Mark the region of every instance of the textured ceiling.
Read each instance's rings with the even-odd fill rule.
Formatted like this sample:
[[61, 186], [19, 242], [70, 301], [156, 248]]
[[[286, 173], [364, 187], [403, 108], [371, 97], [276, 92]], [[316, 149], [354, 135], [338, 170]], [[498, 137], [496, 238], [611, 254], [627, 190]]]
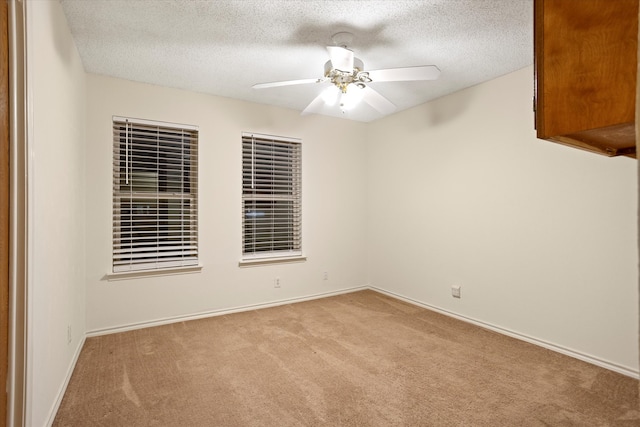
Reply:
[[[436, 64], [442, 72], [438, 80], [414, 82], [374, 82], [369, 85], [394, 103], [400, 111], [530, 65], [533, 61], [533, 0], [318, 1], [212, 0], [60, 0], [74, 39], [87, 72], [289, 108], [301, 111], [324, 89], [318, 83], [263, 89], [251, 89], [253, 84], [274, 81], [320, 78], [329, 55], [325, 47], [332, 44], [331, 35], [344, 30], [354, 34], [354, 40], [348, 47], [364, 62], [365, 70]], [[367, 105], [361, 104], [355, 109], [343, 115], [337, 107], [323, 109], [322, 114], [367, 122], [383, 116]]]

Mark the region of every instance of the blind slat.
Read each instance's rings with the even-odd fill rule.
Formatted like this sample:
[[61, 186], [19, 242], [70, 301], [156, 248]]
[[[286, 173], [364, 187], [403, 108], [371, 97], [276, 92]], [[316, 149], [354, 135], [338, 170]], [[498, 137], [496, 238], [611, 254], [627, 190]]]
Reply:
[[198, 129], [193, 126], [114, 117], [113, 122], [113, 271], [125, 271], [166, 268], [173, 266], [197, 265], [198, 261], [198, 238], [197, 201]]
[[247, 258], [301, 255], [301, 144], [299, 140], [244, 133], [242, 140], [242, 176], [243, 186], [242, 203], [243, 257]]

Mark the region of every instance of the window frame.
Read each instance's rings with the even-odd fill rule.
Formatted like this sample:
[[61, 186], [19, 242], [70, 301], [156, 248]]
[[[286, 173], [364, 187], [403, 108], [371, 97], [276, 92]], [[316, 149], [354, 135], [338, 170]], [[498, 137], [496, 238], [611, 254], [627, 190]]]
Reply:
[[[241, 145], [242, 162], [241, 217], [241, 265], [245, 265], [304, 260], [302, 245], [302, 139], [247, 132], [242, 132]], [[261, 232], [272, 237], [259, 242], [257, 236]], [[258, 224], [259, 218], [270, 221], [272, 225]], [[278, 233], [278, 226], [284, 224], [284, 233]], [[254, 208], [260, 204], [264, 207], [264, 212]], [[264, 176], [267, 169], [271, 172], [271, 177]], [[266, 153], [267, 146], [271, 146], [271, 152]], [[277, 234], [288, 237], [277, 238]]]
[[128, 276], [183, 271], [190, 272], [200, 268], [199, 254], [198, 197], [198, 145], [199, 130], [197, 126], [117, 116], [112, 116], [113, 179], [112, 198], [112, 245], [111, 276]]

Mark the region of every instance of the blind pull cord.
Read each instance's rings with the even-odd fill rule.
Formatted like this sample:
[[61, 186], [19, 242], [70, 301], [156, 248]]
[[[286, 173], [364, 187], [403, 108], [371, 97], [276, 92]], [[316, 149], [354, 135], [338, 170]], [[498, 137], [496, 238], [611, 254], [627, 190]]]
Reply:
[[129, 186], [129, 125], [128, 121], [126, 121], [125, 126], [126, 130], [125, 141], [125, 184]]

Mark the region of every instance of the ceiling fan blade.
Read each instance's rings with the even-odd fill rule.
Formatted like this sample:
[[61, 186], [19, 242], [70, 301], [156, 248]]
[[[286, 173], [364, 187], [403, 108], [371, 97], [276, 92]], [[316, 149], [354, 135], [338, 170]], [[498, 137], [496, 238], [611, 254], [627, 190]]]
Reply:
[[385, 115], [390, 114], [396, 110], [396, 106], [379, 93], [368, 86], [367, 86], [359, 90], [362, 90], [362, 100], [368, 104], [379, 112]]
[[305, 84], [314, 83], [318, 83], [323, 81], [326, 79], [303, 79], [301, 80], [281, 81], [277, 82], [263, 83], [253, 85], [252, 88], [257, 89], [269, 88], [274, 87], [293, 85]]
[[397, 81], [407, 81], [430, 80], [437, 79], [440, 74], [438, 67], [431, 65], [421, 66], [374, 70], [368, 71], [370, 79], [374, 82]]
[[353, 51], [343, 47], [335, 46], [328, 46], [327, 49], [329, 53], [331, 62], [333, 68], [342, 71], [350, 72], [353, 70], [354, 62], [354, 55]]
[[320, 93], [317, 97], [313, 99], [309, 105], [302, 111], [301, 115], [305, 115], [317, 113], [321, 111], [323, 106], [325, 102], [323, 98], [324, 92]]

